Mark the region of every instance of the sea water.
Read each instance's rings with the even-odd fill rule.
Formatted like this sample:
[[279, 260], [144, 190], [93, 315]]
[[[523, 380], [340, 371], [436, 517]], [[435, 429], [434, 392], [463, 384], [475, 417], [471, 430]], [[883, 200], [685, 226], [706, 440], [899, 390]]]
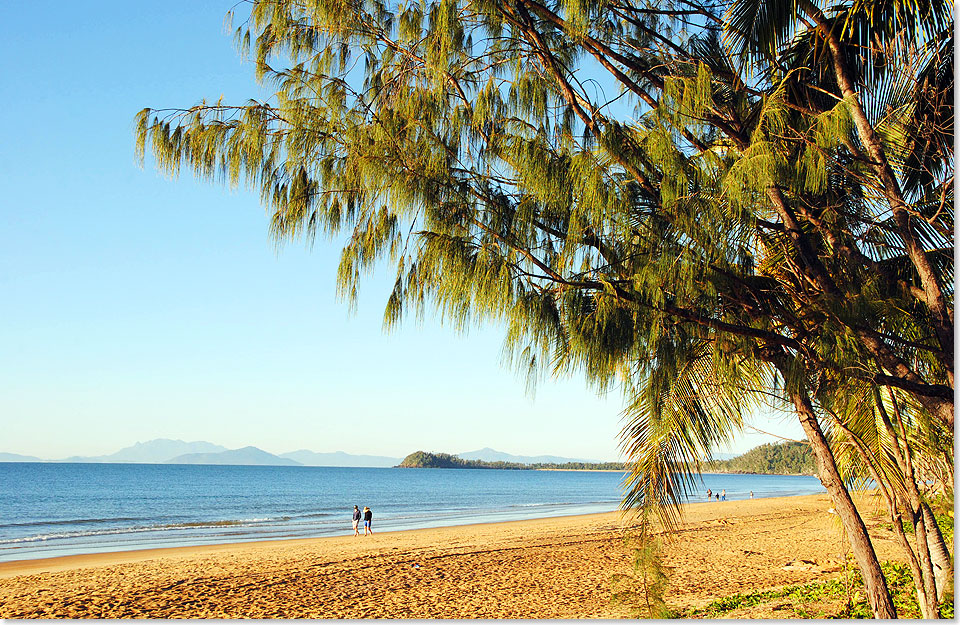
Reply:
[[[353, 506], [372, 508], [375, 532], [616, 511], [623, 494], [623, 472], [548, 471], [251, 466], [45, 463], [0, 463], [0, 561], [149, 548], [352, 534], [351, 517]], [[704, 501], [706, 489], [726, 490], [727, 500], [761, 497], [797, 495], [824, 491], [817, 478], [806, 476], [707, 474], [702, 477], [702, 490], [691, 494], [690, 501]]]

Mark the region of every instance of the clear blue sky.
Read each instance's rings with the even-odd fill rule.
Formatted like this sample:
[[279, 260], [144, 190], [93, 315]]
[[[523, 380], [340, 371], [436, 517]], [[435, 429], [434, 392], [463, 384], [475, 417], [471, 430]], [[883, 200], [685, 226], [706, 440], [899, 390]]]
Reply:
[[[597, 397], [580, 378], [546, 381], [529, 397], [523, 379], [500, 364], [501, 333], [492, 327], [462, 335], [429, 319], [421, 327], [410, 321], [389, 335], [380, 330], [387, 285], [383, 275], [368, 281], [356, 315], [335, 297], [337, 250], [321, 241], [312, 251], [292, 244], [277, 252], [269, 238], [267, 219], [254, 194], [195, 181], [188, 175], [173, 181], [134, 162], [133, 116], [143, 107], [188, 106], [204, 98], [240, 102], [260, 95], [250, 63], [242, 63], [222, 22], [233, 1], [176, 2], [9, 2], [0, 4], [0, 99], [0, 186], [0, 450], [49, 458], [109, 453], [135, 442], [161, 437], [211, 441], [229, 447], [254, 445], [276, 454], [302, 448], [400, 456], [417, 449], [457, 452], [488, 446], [516, 454], [551, 454], [598, 459], [617, 458], [621, 396]], [[799, 428], [790, 418], [756, 418], [757, 427], [798, 439]], [[739, 452], [772, 438], [750, 433], [732, 447]]]

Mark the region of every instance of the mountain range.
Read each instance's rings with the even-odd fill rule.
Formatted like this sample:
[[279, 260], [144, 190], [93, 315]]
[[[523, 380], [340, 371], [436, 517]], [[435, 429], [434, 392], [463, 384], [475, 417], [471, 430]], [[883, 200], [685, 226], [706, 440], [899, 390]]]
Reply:
[[366, 455], [354, 455], [340, 451], [329, 453], [319, 453], [306, 450], [299, 450], [280, 455], [276, 455], [252, 446], [232, 450], [223, 446], [204, 441], [185, 442], [181, 440], [155, 439], [138, 443], [108, 455], [96, 456], [73, 456], [62, 459], [43, 459], [32, 456], [0, 452], [0, 462], [52, 462], [184, 464], [307, 466], [375, 467], [392, 467], [400, 462], [402, 458]]
[[571, 462], [598, 463], [600, 461], [577, 458], [569, 458], [549, 455], [529, 456], [515, 455], [495, 450], [488, 447], [479, 450], [455, 454], [460, 458], [466, 460], [479, 460], [491, 462], [501, 461], [506, 462], [511, 462], [523, 464], [535, 464], [539, 463], [548, 464], [561, 464]]
[[399, 458], [370, 455], [357, 455], [339, 451], [328, 453], [319, 453], [305, 449], [281, 454], [280, 458], [289, 459], [306, 466], [328, 466], [351, 467], [392, 467], [399, 463]]
[[155, 439], [147, 442], [138, 442], [109, 455], [88, 457], [74, 456], [61, 460], [63, 462], [149, 463], [162, 464], [176, 457], [187, 454], [213, 454], [228, 451], [226, 447], [204, 441], [186, 442], [181, 440], [161, 439]]
[[[252, 446], [233, 449], [205, 441], [186, 442], [181, 440], [155, 439], [138, 443], [108, 455], [96, 456], [73, 456], [65, 459], [49, 460], [24, 455], [0, 452], [0, 462], [150, 463], [163, 464], [267, 465], [288, 466], [391, 467], [400, 464], [401, 458], [381, 456], [352, 454], [341, 451], [321, 453], [304, 449], [276, 455]], [[500, 461], [527, 464], [561, 464], [571, 462], [596, 463], [601, 461], [548, 455], [528, 456], [511, 454], [486, 447], [478, 450], [456, 454], [464, 460]], [[715, 458], [722, 459], [733, 454], [715, 454]]]
[[248, 446], [240, 449], [203, 453], [189, 453], [177, 456], [166, 461], [167, 464], [203, 464], [226, 465], [255, 465], [288, 466], [302, 465], [302, 463], [290, 459], [277, 456], [252, 446]]

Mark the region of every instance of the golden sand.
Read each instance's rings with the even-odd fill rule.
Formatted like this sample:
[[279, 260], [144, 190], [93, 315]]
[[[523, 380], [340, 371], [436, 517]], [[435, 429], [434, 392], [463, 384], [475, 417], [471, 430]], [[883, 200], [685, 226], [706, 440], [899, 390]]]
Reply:
[[[148, 550], [0, 563], [0, 618], [179, 618], [619, 618], [631, 615], [628, 607], [611, 602], [612, 576], [629, 572], [630, 555], [622, 540], [631, 523], [618, 513], [392, 532], [379, 532], [371, 537], [337, 537]], [[846, 549], [827, 495], [808, 496], [690, 504], [685, 507], [685, 525], [673, 541], [663, 544], [663, 559], [670, 575], [665, 597], [670, 607], [702, 606], [719, 597], [837, 576]], [[891, 533], [877, 525], [874, 500], [860, 503], [881, 559], [901, 559]]]

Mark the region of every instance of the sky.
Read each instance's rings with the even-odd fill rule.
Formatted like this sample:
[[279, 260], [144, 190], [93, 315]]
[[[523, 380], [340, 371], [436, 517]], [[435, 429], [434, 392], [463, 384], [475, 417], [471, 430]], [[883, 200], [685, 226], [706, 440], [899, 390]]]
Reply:
[[[321, 238], [313, 248], [291, 243], [278, 250], [268, 234], [268, 218], [254, 193], [199, 181], [187, 174], [175, 180], [135, 162], [133, 118], [141, 108], [187, 107], [204, 99], [238, 103], [265, 95], [253, 78], [253, 65], [242, 61], [223, 22], [234, 1], [161, 2], [0, 3], [0, 188], [0, 451], [48, 458], [108, 454], [136, 442], [159, 438], [205, 440], [232, 448], [253, 445], [275, 454], [301, 449], [401, 457], [415, 450], [463, 452], [485, 447], [522, 455], [548, 454], [599, 460], [619, 459], [622, 397], [616, 392], [600, 397], [578, 376], [543, 381], [531, 396], [523, 376], [502, 365], [502, 334], [497, 327], [475, 328], [464, 334], [429, 317], [421, 324], [409, 320], [388, 334], [382, 330], [382, 314], [390, 284], [386, 269], [366, 281], [355, 313], [335, 295], [338, 248]], [[751, 426], [789, 438], [802, 438], [800, 426], [789, 416], [754, 415]], [[738, 453], [776, 438], [749, 430], [723, 451]]]

